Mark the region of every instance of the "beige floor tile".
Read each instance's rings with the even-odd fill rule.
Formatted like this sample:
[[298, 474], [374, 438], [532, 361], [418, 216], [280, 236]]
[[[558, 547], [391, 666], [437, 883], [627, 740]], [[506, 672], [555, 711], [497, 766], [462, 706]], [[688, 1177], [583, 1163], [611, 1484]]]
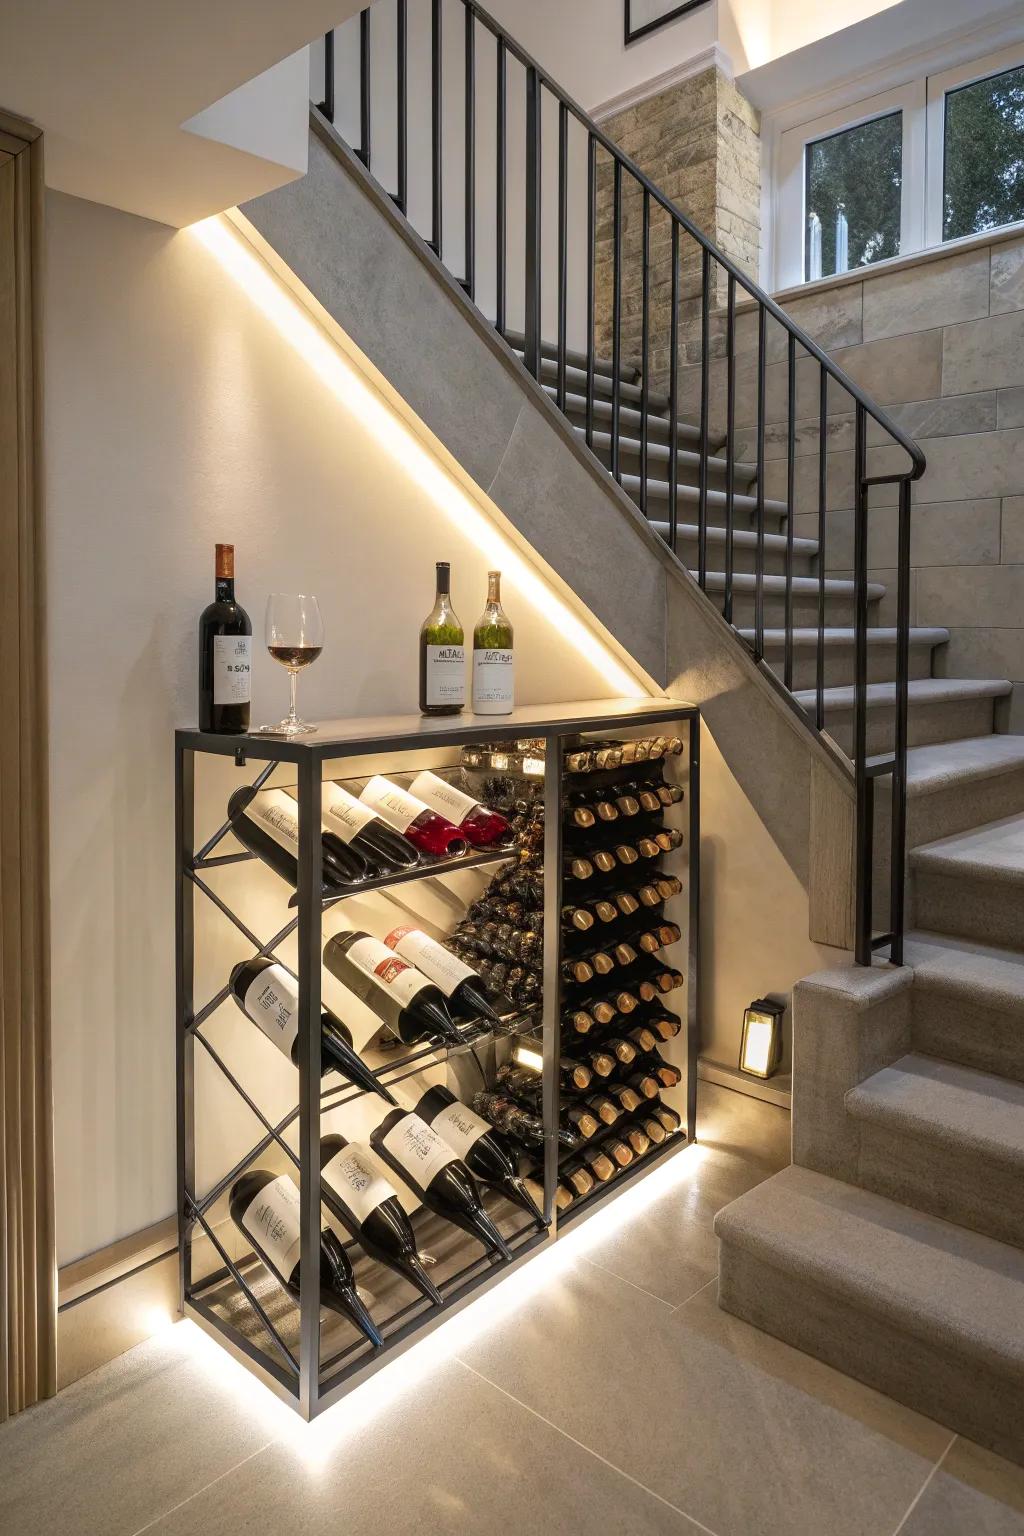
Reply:
[[[466, 1363], [722, 1536], [890, 1536], [947, 1444], [949, 1432], [719, 1311], [713, 1285], [672, 1313], [605, 1271], [571, 1272], [535, 1299], [513, 1328], [463, 1350]], [[641, 1383], [647, 1408], [637, 1413], [633, 1405]]]
[[383, 1418], [341, 1436], [320, 1464], [310, 1467], [293, 1444], [275, 1445], [155, 1524], [146, 1536], [236, 1536], [249, 1532], [272, 1536], [378, 1536], [503, 1536], [530, 1532], [541, 1536], [594, 1536], [594, 1532], [629, 1532], [631, 1536], [700, 1536], [700, 1528], [456, 1362], [449, 1363], [425, 1386], [411, 1389]]
[[182, 1352], [173, 1330], [167, 1330], [68, 1388], [56, 1398], [17, 1417], [0, 1430], [0, 1530], [7, 1536], [53, 1533], [57, 1536], [129, 1536], [267, 1444], [273, 1435], [263, 1414], [243, 1411], [236, 1394]]
[[1024, 1536], [1024, 1470], [966, 1441], [958, 1439], [901, 1528], [898, 1536]]

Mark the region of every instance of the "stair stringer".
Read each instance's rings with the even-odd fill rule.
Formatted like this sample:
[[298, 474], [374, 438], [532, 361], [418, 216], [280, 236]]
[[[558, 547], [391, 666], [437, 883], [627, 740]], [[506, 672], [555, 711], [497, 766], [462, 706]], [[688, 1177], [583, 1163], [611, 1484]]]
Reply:
[[[840, 957], [814, 943], [850, 948], [849, 901], [811, 911], [816, 872], [825, 864], [840, 886], [852, 886], [853, 776], [847, 759], [812, 730], [802, 712], [768, 669], [760, 664], [624, 492], [579, 439], [574, 429], [330, 125], [314, 110], [307, 177], [246, 204], [241, 210], [263, 252], [349, 337], [426, 428], [454, 469], [472, 479], [563, 583], [579, 597], [618, 643], [668, 694], [700, 705], [708, 732], [777, 851], [781, 876], [794, 878], [803, 894], [804, 912], [787, 916], [807, 940], [787, 982]], [[810, 841], [813, 821], [828, 827], [832, 842], [823, 852]], [[812, 817], [812, 800], [830, 802], [830, 815]], [[774, 976], [764, 986], [784, 985]]]

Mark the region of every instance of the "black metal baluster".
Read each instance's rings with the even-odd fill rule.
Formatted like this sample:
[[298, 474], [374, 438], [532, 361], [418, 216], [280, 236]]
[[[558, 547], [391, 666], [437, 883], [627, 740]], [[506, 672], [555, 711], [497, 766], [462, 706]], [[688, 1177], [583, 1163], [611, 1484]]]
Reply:
[[622, 169], [620, 161], [616, 158], [613, 163], [613, 285], [611, 415], [611, 473], [621, 484], [620, 452], [621, 380], [622, 260]]
[[541, 199], [542, 191], [541, 168], [541, 106], [540, 85], [537, 69], [531, 65], [527, 70], [526, 131], [526, 166], [525, 277], [526, 281], [525, 304], [525, 336], [524, 357], [525, 365], [534, 378], [539, 379], [541, 371]]
[[333, 124], [335, 116], [335, 35], [333, 29], [324, 34], [324, 98], [319, 104], [319, 111]]
[[701, 345], [701, 399], [698, 525], [698, 579], [701, 590], [706, 589], [707, 579], [708, 450], [710, 409], [710, 304], [711, 258], [709, 250], [704, 248], [702, 254]]
[[755, 657], [761, 660], [764, 650], [765, 502], [765, 490], [766, 382], [766, 356], [767, 312], [763, 305], [759, 305], [757, 384], [757, 488], [756, 507], [757, 529], [755, 592]]
[[788, 404], [787, 457], [787, 506], [784, 681], [786, 688], [792, 690], [793, 684], [794, 656], [793, 622], [794, 592], [793, 588], [796, 445], [796, 338], [791, 332], [788, 337], [787, 376]]
[[650, 389], [649, 384], [650, 362], [649, 354], [650, 336], [650, 194], [644, 187], [642, 205], [642, 282], [641, 395], [640, 504], [642, 514], [648, 516], [648, 445], [649, 433], [648, 418]]
[[588, 447], [593, 448], [594, 429], [596, 327], [596, 251], [597, 143], [592, 133], [588, 133], [588, 241], [587, 308], [588, 326], [586, 400], [586, 440]]
[[557, 401], [559, 409], [564, 413], [566, 406], [567, 294], [568, 274], [568, 139], [569, 117], [567, 108], [563, 102], [559, 107], [558, 184], [558, 316]]
[[405, 216], [408, 211], [408, 87], [407, 0], [396, 0], [396, 106], [397, 206]]
[[733, 623], [734, 527], [735, 503], [735, 422], [736, 400], [736, 279], [730, 273], [727, 290], [727, 333], [726, 470], [725, 559], [725, 590], [723, 612], [726, 622]]
[[855, 950], [857, 962], [864, 965], [871, 964], [873, 825], [873, 783], [867, 772], [867, 632], [868, 606], [867, 575], [868, 493], [866, 485], [866, 414], [863, 404], [856, 402], [855, 462], [854, 592], [855, 626], [854, 733], [853, 749], [857, 805], [857, 870]]
[[911, 483], [907, 480], [902, 480], [899, 489], [897, 627], [897, 666], [894, 767], [892, 777], [892, 791], [890, 929], [892, 935], [890, 958], [893, 964], [902, 965], [904, 958], [908, 713], [909, 701], [910, 578], [911, 564]]
[[680, 272], [679, 268], [680, 226], [674, 217], [672, 223], [672, 272], [670, 338], [670, 402], [669, 461], [669, 543], [673, 552], [677, 553], [678, 531], [678, 489], [679, 419], [678, 382], [679, 315]]
[[370, 9], [366, 8], [360, 14], [360, 140], [359, 157], [368, 171], [371, 167], [371, 54]]
[[506, 45], [500, 35], [497, 42], [496, 107], [496, 327], [500, 334], [504, 334], [506, 327], [507, 200], [506, 178], [507, 102], [507, 68]]
[[828, 374], [821, 365], [819, 385], [819, 466], [818, 489], [818, 631], [817, 635], [815, 723], [818, 730], [823, 732], [825, 723], [824, 696], [825, 663], [826, 575], [827, 492]]
[[432, 125], [432, 238], [430, 242], [437, 256], [442, 257], [443, 230], [443, 155], [442, 72], [442, 0], [432, 0]]
[[475, 298], [475, 13], [472, 5], [467, 3], [465, 7], [465, 167], [465, 287], [470, 299]]

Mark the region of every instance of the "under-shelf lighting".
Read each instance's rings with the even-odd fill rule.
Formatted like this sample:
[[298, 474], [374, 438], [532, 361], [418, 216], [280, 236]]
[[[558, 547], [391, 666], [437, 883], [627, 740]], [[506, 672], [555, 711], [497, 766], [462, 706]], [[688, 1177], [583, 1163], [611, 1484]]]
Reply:
[[606, 644], [553, 589], [462, 486], [273, 271], [229, 219], [222, 214], [190, 226], [187, 233], [198, 240], [337, 398], [430, 498], [459, 533], [469, 538], [491, 566], [502, 569], [521, 596], [556, 626], [562, 638], [599, 672], [608, 686], [621, 697], [651, 696], [641, 679], [622, 664]]

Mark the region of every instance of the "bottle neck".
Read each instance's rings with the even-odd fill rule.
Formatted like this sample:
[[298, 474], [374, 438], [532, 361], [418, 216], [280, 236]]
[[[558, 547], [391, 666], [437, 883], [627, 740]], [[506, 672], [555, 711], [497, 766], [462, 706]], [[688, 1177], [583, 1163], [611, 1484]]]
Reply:
[[439, 567], [437, 571], [437, 575], [436, 598], [438, 602], [447, 601], [450, 597], [450, 570], [446, 567], [443, 568]]
[[233, 577], [218, 576], [216, 578], [216, 602], [233, 603], [235, 595], [234, 590], [234, 581]]
[[500, 584], [501, 580], [500, 573], [489, 573], [488, 580], [488, 595], [487, 600], [488, 606], [500, 607], [501, 596], [500, 595]]

